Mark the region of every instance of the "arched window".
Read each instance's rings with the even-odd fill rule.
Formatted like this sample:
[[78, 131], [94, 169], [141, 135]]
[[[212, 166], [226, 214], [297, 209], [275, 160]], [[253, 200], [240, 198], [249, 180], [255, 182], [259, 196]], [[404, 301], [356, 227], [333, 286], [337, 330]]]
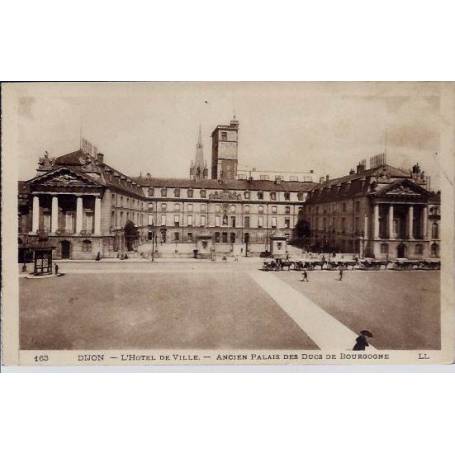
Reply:
[[439, 238], [439, 227], [438, 223], [434, 222], [432, 225], [432, 238], [435, 239]]
[[89, 240], [84, 240], [82, 243], [82, 251], [85, 252], [91, 252], [92, 250], [92, 242]]
[[435, 257], [439, 257], [439, 245], [437, 243], [433, 243], [431, 246], [431, 256]]

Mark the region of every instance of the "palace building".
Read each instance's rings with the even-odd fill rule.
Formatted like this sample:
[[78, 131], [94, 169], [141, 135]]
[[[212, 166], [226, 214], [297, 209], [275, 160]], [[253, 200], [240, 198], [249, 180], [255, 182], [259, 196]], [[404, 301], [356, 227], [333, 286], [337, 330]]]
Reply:
[[235, 118], [228, 124], [216, 126], [212, 133], [211, 179], [204, 155], [201, 128], [197, 139], [195, 160], [191, 163], [188, 179], [160, 178], [147, 173], [145, 177], [129, 177], [105, 163], [103, 155], [87, 141], [83, 141], [79, 150], [51, 159], [47, 153], [40, 159], [36, 177], [19, 184], [19, 259], [23, 261], [27, 252], [44, 243], [52, 248], [55, 259], [93, 259], [97, 257], [116, 257], [127, 252], [131, 255], [153, 250], [154, 257], [181, 256], [211, 257], [218, 255], [258, 255], [265, 252], [281, 257], [293, 251], [287, 242], [292, 239], [296, 224], [303, 221], [308, 227], [305, 242], [308, 248], [317, 251], [338, 251], [379, 258], [407, 257], [412, 258], [439, 256], [440, 195], [428, 191], [426, 179], [418, 166], [407, 172], [384, 163], [367, 170], [362, 163], [347, 176], [315, 184], [313, 172], [291, 172], [269, 171], [265, 174], [243, 175], [238, 165], [239, 123]]
[[[134, 180], [104, 163], [104, 154], [81, 149], [61, 156], [55, 159], [50, 159], [47, 153], [40, 159], [36, 177], [26, 182], [19, 182], [19, 257], [28, 249], [32, 249], [44, 241], [53, 246], [56, 259], [92, 259], [98, 255], [114, 257], [118, 252], [146, 240], [148, 225], [147, 201], [142, 189]], [[125, 228], [129, 220], [134, 227], [132, 236], [125, 236]]]
[[383, 163], [366, 170], [363, 162], [345, 177], [329, 179], [317, 185], [309, 194], [304, 207], [304, 219], [309, 230], [308, 243], [311, 249], [318, 251], [355, 253], [361, 257], [372, 257], [380, 259], [405, 258], [418, 259], [439, 256], [440, 242], [440, 194], [427, 191], [428, 180], [417, 164], [410, 173]]

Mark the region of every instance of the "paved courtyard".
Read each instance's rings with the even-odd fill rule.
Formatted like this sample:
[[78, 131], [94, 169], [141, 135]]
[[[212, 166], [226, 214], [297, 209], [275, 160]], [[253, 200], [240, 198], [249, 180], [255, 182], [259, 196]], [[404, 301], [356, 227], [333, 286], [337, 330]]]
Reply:
[[258, 272], [259, 264], [193, 262], [189, 263], [60, 263], [60, 270], [66, 274], [60, 278], [38, 279], [20, 278], [20, 342], [23, 349], [314, 349], [336, 346], [348, 350], [358, 330], [369, 329], [374, 333], [373, 344], [376, 349], [439, 349], [439, 272], [347, 272], [342, 282], [337, 281], [336, 272], [310, 272], [310, 283], [302, 283], [298, 272]]

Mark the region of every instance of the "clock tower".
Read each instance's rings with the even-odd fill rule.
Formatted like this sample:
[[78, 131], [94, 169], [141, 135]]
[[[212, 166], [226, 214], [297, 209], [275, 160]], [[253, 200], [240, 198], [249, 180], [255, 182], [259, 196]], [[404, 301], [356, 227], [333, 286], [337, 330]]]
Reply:
[[238, 137], [239, 123], [235, 116], [228, 125], [218, 125], [213, 131], [211, 135], [212, 139], [212, 162], [211, 175], [212, 179], [223, 180], [227, 180], [236, 179], [238, 163]]

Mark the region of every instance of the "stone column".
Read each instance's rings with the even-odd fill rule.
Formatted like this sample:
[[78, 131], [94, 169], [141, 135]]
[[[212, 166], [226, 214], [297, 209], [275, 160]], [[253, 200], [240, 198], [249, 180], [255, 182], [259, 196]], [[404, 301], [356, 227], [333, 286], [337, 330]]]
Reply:
[[422, 210], [422, 215], [421, 219], [422, 227], [422, 235], [424, 240], [426, 240], [428, 235], [428, 230], [427, 226], [428, 224], [428, 207], [425, 205]]
[[94, 222], [94, 234], [97, 235], [101, 235], [101, 198], [99, 197], [95, 197], [95, 201]]
[[380, 205], [376, 204], [374, 206], [374, 239], [378, 239], [379, 237], [379, 206]]
[[58, 196], [53, 196], [52, 198], [51, 219], [51, 233], [55, 234], [58, 229]]
[[32, 220], [32, 232], [35, 233], [39, 230], [39, 225], [40, 207], [39, 196], [34, 196], [33, 199]]
[[389, 239], [393, 239], [395, 237], [393, 229], [394, 227], [394, 208], [393, 204], [390, 204], [389, 207], [388, 217], [388, 221]]
[[408, 209], [408, 237], [409, 239], [413, 239], [413, 207], [411, 204]]
[[82, 197], [78, 196], [76, 200], [77, 201], [76, 206], [76, 234], [79, 235], [82, 230], [83, 214], [83, 201]]

